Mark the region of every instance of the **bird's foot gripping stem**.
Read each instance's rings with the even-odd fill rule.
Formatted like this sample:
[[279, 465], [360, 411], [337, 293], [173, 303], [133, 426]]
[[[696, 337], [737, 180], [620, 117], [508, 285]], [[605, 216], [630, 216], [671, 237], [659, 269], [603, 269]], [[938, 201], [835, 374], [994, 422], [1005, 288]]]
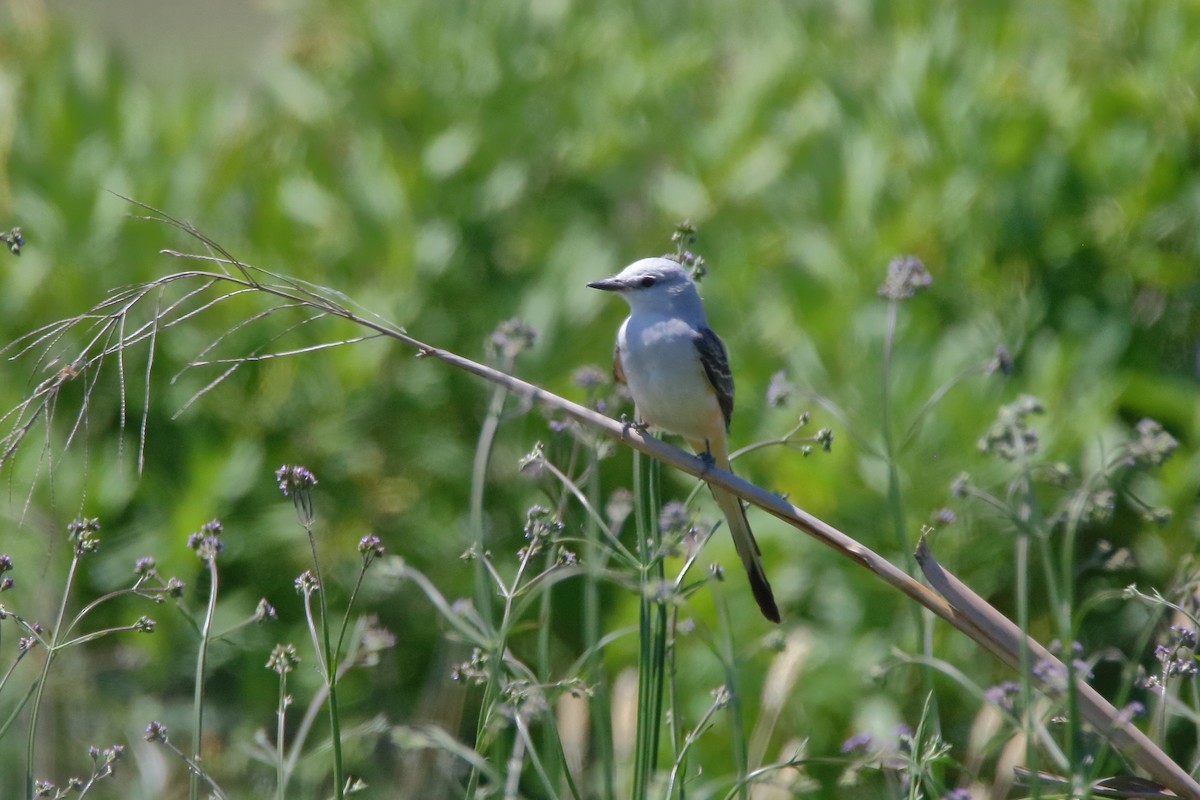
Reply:
[[642, 421], [632, 421], [622, 414], [621, 421], [624, 429], [627, 431], [631, 429], [643, 435], [649, 430], [649, 423]]

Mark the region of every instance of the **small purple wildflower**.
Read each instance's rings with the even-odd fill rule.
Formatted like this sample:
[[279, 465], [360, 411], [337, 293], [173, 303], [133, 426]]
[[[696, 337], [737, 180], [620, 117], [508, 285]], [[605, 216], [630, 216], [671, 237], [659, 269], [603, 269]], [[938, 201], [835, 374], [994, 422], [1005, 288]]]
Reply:
[[279, 489], [285, 497], [291, 497], [298, 491], [310, 489], [318, 483], [317, 479], [306, 467], [299, 466], [284, 465], [277, 469], [275, 475]]
[[1007, 709], [1011, 708], [1011, 702], [1020, 690], [1020, 686], [1016, 683], [1012, 681], [1004, 681], [985, 690], [984, 695], [986, 701], [991, 704], [998, 707]]
[[879, 295], [890, 300], [900, 300], [910, 298], [918, 291], [931, 285], [932, 278], [919, 258], [910, 254], [893, 258], [887, 266], [887, 275], [884, 283], [880, 285], [877, 291]]
[[373, 534], [369, 534], [361, 538], [358, 544], [358, 551], [363, 557], [365, 563], [369, 563], [374, 559], [384, 555], [385, 549], [379, 537]]
[[275, 475], [278, 487], [285, 497], [291, 498], [299, 520], [306, 528], [310, 526], [314, 519], [311, 490], [318, 482], [313, 473], [303, 466], [293, 465], [284, 465], [276, 470]]
[[766, 400], [768, 407], [777, 408], [787, 404], [795, 393], [795, 387], [787, 378], [785, 371], [779, 370], [771, 376], [766, 393]]
[[255, 613], [254, 618], [256, 622], [262, 622], [266, 620], [273, 620], [277, 619], [277, 610], [268, 602], [266, 598], [261, 598], [258, 602]]
[[165, 743], [168, 741], [167, 734], [167, 728], [160, 721], [152, 721], [147, 726], [144, 733], [144, 739], [148, 742], [160, 742]]
[[308, 595], [320, 590], [320, 586], [314, 574], [310, 570], [305, 570], [295, 579], [294, 584], [298, 593]]
[[860, 732], [846, 739], [841, 745], [840, 749], [842, 753], [847, 754], [854, 752], [867, 752], [873, 745], [873, 736], [868, 732]]

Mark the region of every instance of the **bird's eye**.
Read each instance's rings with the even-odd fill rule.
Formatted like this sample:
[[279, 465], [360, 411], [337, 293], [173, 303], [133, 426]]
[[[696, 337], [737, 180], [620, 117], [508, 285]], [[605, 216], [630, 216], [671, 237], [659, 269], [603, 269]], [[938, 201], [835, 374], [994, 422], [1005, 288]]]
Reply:
[[642, 287], [647, 288], [654, 286], [656, 282], [656, 277], [648, 275], [641, 279], [640, 283]]

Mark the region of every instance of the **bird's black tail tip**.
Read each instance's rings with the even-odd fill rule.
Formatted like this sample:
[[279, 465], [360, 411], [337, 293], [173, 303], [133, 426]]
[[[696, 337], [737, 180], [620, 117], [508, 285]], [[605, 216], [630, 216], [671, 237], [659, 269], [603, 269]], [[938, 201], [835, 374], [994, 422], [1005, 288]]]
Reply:
[[781, 622], [781, 616], [769, 584], [764, 576], [749, 573], [750, 581], [753, 594], [762, 614], [770, 621], [777, 624]]

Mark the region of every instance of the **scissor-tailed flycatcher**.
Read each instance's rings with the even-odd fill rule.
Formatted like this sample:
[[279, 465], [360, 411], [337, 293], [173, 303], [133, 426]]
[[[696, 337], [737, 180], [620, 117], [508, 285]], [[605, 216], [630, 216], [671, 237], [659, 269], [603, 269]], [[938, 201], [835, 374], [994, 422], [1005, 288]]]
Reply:
[[[630, 306], [631, 312], [618, 331], [614, 356], [614, 377], [628, 385], [641, 421], [682, 436], [697, 453], [710, 455], [715, 466], [729, 471], [727, 432], [733, 409], [734, 386], [724, 345], [708, 326], [703, 306], [693, 281], [679, 263], [665, 258], [649, 258], [632, 263], [616, 276], [587, 284], [592, 288], [617, 292]], [[710, 483], [713, 496], [727, 520], [737, 552], [748, 575], [753, 594], [764, 616], [775, 623], [781, 619], [761, 561], [761, 555], [738, 497]]]

